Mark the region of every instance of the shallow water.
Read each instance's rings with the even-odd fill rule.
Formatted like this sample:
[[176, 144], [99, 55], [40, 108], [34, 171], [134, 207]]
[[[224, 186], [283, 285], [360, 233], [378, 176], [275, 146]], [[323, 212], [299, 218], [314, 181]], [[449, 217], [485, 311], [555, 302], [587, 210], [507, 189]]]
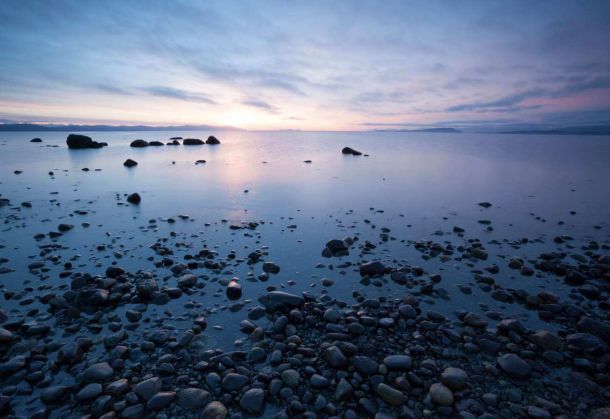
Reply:
[[[346, 261], [357, 264], [361, 259], [355, 250], [342, 259], [324, 259], [320, 253], [329, 239], [355, 236], [378, 244], [374, 257], [393, 267], [406, 263], [423, 266], [428, 274], [442, 274], [440, 286], [448, 291], [449, 300], [424, 299], [424, 306], [449, 315], [456, 310], [509, 312], [524, 319], [534, 328], [543, 322], [518, 304], [502, 304], [475, 286], [472, 271], [496, 263], [501, 271], [494, 279], [505, 287], [534, 291], [542, 289], [570, 298], [574, 295], [554, 277], [526, 277], [507, 269], [505, 258], [516, 256], [528, 258], [557, 248], [552, 238], [567, 234], [575, 239], [570, 243], [576, 249], [592, 240], [609, 244], [610, 210], [610, 137], [468, 134], [388, 133], [218, 132], [222, 145], [129, 148], [130, 141], [137, 138], [166, 141], [173, 136], [208, 138], [209, 132], [86, 132], [95, 140], [108, 142], [110, 146], [97, 150], [68, 150], [65, 145], [66, 133], [0, 133], [0, 193], [12, 203], [0, 209], [3, 224], [0, 235], [0, 256], [10, 260], [2, 265], [16, 271], [0, 275], [0, 288], [17, 293], [18, 297], [2, 302], [2, 308], [15, 316], [24, 316], [19, 302], [70, 282], [58, 277], [65, 261], [72, 261], [76, 270], [100, 275], [114, 262], [129, 271], [153, 271], [162, 284], [176, 286], [168, 268], [155, 268], [154, 261], [161, 260], [149, 246], [166, 237], [177, 262], [207, 245], [224, 257], [233, 249], [241, 260], [254, 250], [268, 245], [268, 259], [279, 264], [282, 271], [265, 282], [256, 281], [262, 265], [234, 264], [219, 275], [210, 274], [205, 288], [162, 306], [151, 306], [144, 317], [172, 319], [176, 329], [188, 328], [191, 322], [180, 317], [187, 312], [207, 313], [210, 325], [222, 326], [223, 330], [207, 329], [210, 347], [233, 348], [233, 340], [245, 338], [239, 331], [239, 323], [252, 301], [239, 313], [229, 313], [223, 286], [214, 281], [238, 276], [245, 291], [241, 301], [254, 300], [269, 286], [284, 287], [294, 293], [306, 290], [352, 303], [353, 291], [369, 296], [399, 297], [409, 290], [387, 279], [378, 286], [361, 284], [357, 269], [336, 267]], [[466, 240], [451, 233], [454, 225], [466, 229], [465, 239], [479, 238], [490, 252], [490, 259], [469, 265], [453, 261], [425, 260], [412, 244], [420, 240], [463, 244]], [[46, 263], [42, 279], [28, 270], [27, 265], [39, 259], [40, 245], [60, 243], [60, 263]], [[77, 226], [56, 240], [35, 241], [34, 235], [55, 230], [62, 221]], [[254, 230], [230, 230], [229, 224], [244, 221], [263, 222]], [[358, 149], [371, 157], [342, 156], [343, 145]], [[140, 206], [126, 204], [125, 195], [136, 191], [143, 197]], [[457, 284], [471, 284], [474, 293], [466, 297], [458, 291]], [[392, 240], [380, 242], [381, 228], [389, 228]], [[137, 160], [139, 166], [129, 169], [121, 165], [126, 158]], [[334, 280], [334, 285], [325, 289], [319, 282], [324, 276]], [[529, 244], [513, 247], [512, 242], [527, 237]], [[491, 220], [492, 232], [477, 221], [482, 219]], [[51, 321], [34, 312], [29, 315], [40, 322]], [[494, 205], [486, 210], [476, 204], [487, 200]], [[39, 145], [28, 140], [39, 136], [45, 141]], [[132, 333], [146, 335], [148, 325]], [[31, 202], [32, 208], [19, 207], [23, 201]], [[116, 310], [122, 317], [128, 305]], [[75, 215], [76, 210], [88, 211], [87, 215]], [[207, 163], [194, 165], [201, 158]]]

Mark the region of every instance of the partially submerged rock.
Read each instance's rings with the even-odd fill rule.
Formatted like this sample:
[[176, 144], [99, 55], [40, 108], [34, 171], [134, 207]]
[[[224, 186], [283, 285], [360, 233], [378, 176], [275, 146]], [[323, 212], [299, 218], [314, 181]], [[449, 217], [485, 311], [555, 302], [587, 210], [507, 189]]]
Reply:
[[67, 138], [66, 142], [68, 146], [68, 148], [73, 149], [94, 149], [101, 148], [108, 145], [107, 143], [94, 141], [90, 137], [83, 135], [74, 134], [70, 134]]
[[150, 146], [148, 145], [150, 144], [146, 141], [142, 139], [136, 139], [130, 143], [130, 147], [137, 148], [142, 148]]
[[351, 148], [352, 147], [344, 147], [342, 150], [342, 154], [347, 155], [359, 156], [362, 155], [362, 152], [356, 150]]

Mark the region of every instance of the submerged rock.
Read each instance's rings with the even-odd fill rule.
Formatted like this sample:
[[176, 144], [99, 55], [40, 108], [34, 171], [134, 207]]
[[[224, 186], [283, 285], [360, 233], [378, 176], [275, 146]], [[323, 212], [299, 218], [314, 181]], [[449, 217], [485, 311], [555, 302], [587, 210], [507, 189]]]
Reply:
[[131, 159], [127, 159], [123, 164], [124, 166], [129, 167], [133, 167], [139, 164], [135, 161]]

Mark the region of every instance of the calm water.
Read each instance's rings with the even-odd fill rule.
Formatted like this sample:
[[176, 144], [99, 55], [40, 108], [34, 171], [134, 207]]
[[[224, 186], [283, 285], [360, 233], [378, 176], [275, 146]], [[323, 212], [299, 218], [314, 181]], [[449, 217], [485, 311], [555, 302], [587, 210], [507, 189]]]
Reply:
[[[336, 283], [325, 291], [334, 297], [350, 301], [355, 290], [369, 296], [400, 296], [404, 289], [388, 280], [381, 287], [361, 285], [359, 275], [352, 269], [315, 268], [318, 263], [337, 265], [345, 261], [359, 262], [358, 250], [341, 260], [321, 258], [321, 252], [328, 239], [355, 236], [378, 244], [381, 227], [387, 227], [394, 238], [376, 248], [376, 255], [393, 267], [408, 262], [443, 275], [442, 287], [455, 297], [441, 303], [429, 302], [434, 309], [448, 314], [457, 309], [510, 311], [527, 319], [531, 315], [518, 305], [502, 305], [474, 286], [474, 294], [465, 299], [457, 290], [457, 284], [474, 284], [470, 267], [455, 262], [425, 261], [413, 246], [413, 241], [430, 240], [460, 244], [465, 241], [450, 233], [454, 225], [466, 228], [466, 238], [480, 238], [491, 253], [490, 259], [475, 266], [480, 269], [495, 262], [502, 268], [497, 280], [510, 287], [566, 293], [555, 278], [523, 277], [507, 269], [503, 257], [536, 255], [556, 248], [551, 239], [563, 233], [574, 237], [576, 247], [593, 239], [607, 244], [610, 218], [610, 137], [490, 135], [485, 134], [238, 132], [215, 133], [223, 144], [212, 146], [129, 148], [130, 141], [137, 138], [166, 141], [173, 136], [208, 138], [209, 132], [170, 132], [110, 133], [86, 133], [110, 146], [99, 150], [68, 150], [65, 145], [66, 133], [0, 133], [0, 193], [13, 204], [1, 209], [0, 256], [10, 259], [3, 265], [16, 270], [0, 276], [0, 287], [17, 293], [19, 298], [1, 302], [5, 311], [17, 309], [20, 299], [70, 283], [58, 277], [64, 262], [71, 260], [82, 271], [101, 275], [114, 260], [125, 269], [151, 271], [174, 287], [168, 268], [156, 269], [149, 258], [160, 259], [148, 246], [166, 237], [177, 261], [207, 245], [224, 257], [233, 250], [243, 259], [252, 251], [268, 245], [269, 259], [278, 263], [282, 271], [265, 283], [247, 279], [261, 273], [261, 265], [235, 264], [219, 276], [213, 276], [201, 292], [146, 311], [150, 317], [173, 318], [176, 329], [181, 327], [181, 314], [193, 311], [209, 312], [210, 325], [223, 325], [224, 331], [208, 329], [210, 344], [231, 348], [235, 339], [243, 337], [235, 320], [243, 319], [249, 304], [239, 313], [229, 313], [223, 287], [214, 281], [237, 276], [244, 286], [244, 300], [253, 300], [269, 286], [321, 293], [320, 277], [331, 277]], [[38, 243], [32, 236], [55, 230], [61, 221], [77, 226], [55, 242], [64, 246], [59, 264], [46, 263], [45, 281], [28, 272], [27, 265], [39, 259], [40, 245], [52, 243], [48, 238]], [[264, 221], [255, 231], [230, 229], [223, 221]], [[136, 192], [143, 196], [140, 206], [124, 205], [124, 194]], [[343, 156], [339, 150], [348, 144], [371, 157]], [[509, 243], [524, 237], [538, 241], [517, 249]], [[121, 165], [127, 157], [140, 163], [130, 170]], [[491, 219], [494, 231], [487, 232], [479, 219]], [[494, 207], [484, 210], [476, 203], [489, 200]], [[43, 144], [29, 143], [32, 137], [42, 137]], [[22, 201], [31, 202], [33, 208], [18, 208]], [[88, 215], [75, 215], [76, 210], [88, 210]], [[157, 219], [156, 228], [150, 228], [150, 219]], [[194, 165], [198, 159], [208, 160], [206, 164]], [[164, 221], [171, 217], [177, 220], [173, 225]], [[190, 215], [190, 220], [181, 220], [178, 215]]]

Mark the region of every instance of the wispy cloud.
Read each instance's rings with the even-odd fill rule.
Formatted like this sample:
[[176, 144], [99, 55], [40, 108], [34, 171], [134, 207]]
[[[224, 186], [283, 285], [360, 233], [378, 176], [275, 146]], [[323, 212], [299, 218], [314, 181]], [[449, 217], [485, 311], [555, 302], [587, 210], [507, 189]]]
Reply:
[[501, 97], [495, 100], [487, 101], [464, 103], [456, 105], [446, 108], [447, 113], [448, 112], [477, 111], [502, 110], [510, 111], [515, 109], [515, 105], [521, 104], [524, 100], [539, 97], [547, 93], [545, 89], [534, 89], [515, 94]]
[[242, 101], [242, 104], [248, 106], [261, 109], [269, 112], [274, 114], [279, 112], [279, 109], [273, 105], [264, 101], [257, 99], [249, 99]]
[[207, 96], [200, 93], [196, 93], [174, 88], [169, 87], [165, 86], [150, 86], [142, 89], [142, 91], [154, 96], [187, 101], [200, 102], [208, 104], [216, 104], [216, 102]]

